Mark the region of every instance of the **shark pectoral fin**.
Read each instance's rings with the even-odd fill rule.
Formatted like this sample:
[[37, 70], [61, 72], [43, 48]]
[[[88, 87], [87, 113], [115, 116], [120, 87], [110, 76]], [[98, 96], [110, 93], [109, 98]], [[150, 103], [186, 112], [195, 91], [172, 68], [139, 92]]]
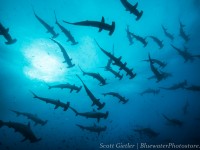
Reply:
[[72, 93], [73, 89], [72, 90], [71, 88], [70, 93]]
[[55, 105], [55, 108], [53, 109], [57, 109], [59, 106], [60, 105]]

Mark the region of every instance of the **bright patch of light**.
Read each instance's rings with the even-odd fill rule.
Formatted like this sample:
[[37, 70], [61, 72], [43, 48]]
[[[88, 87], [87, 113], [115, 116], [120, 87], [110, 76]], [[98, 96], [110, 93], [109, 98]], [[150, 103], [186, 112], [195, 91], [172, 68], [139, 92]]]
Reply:
[[41, 80], [47, 82], [60, 81], [65, 78], [64, 77], [67, 71], [66, 66], [66, 64], [62, 63], [63, 59], [58, 47], [53, 43], [50, 42], [52, 41], [44, 40], [38, 40], [33, 43], [25, 48], [24, 51], [24, 55], [27, 60], [28, 64], [28, 65], [24, 67], [24, 72], [28, 77], [32, 79], [36, 79]]

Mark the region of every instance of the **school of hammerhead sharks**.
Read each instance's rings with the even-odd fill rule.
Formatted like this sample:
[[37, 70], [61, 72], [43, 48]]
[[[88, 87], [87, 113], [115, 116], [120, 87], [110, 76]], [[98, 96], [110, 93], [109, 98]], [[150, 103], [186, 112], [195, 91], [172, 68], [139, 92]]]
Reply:
[[[64, 89], [69, 89], [70, 93], [74, 91], [79, 92], [83, 87], [85, 91], [92, 103], [92, 107], [94, 106], [98, 111], [94, 110], [90, 112], [79, 112], [74, 108], [70, 105], [70, 101], [65, 103], [59, 100], [38, 96], [37, 94], [30, 90], [34, 98], [50, 104], [54, 105], [56, 110], [59, 107], [66, 111], [70, 109], [74, 112], [76, 116], [81, 116], [83, 117], [96, 119], [98, 123], [102, 119], [106, 119], [110, 113], [107, 111], [103, 113], [99, 111], [104, 108], [106, 102], [102, 102], [97, 98], [95, 96], [87, 85], [81, 78], [78, 74], [73, 75], [78, 78], [82, 84], [82, 86], [77, 86], [77, 85], [68, 83], [66, 84], [48, 85], [49, 89], [55, 88]], [[120, 80], [124, 77], [121, 71], [123, 71], [129, 79], [134, 79], [136, 75], [132, 68], [127, 67], [128, 64], [126, 62], [122, 62], [122, 56], [117, 57], [112, 53], [108, 51], [101, 47], [99, 43], [94, 39], [94, 41], [103, 54], [109, 59], [104, 69], [114, 75], [114, 77]], [[32, 143], [42, 140], [36, 136], [30, 127], [30, 123], [26, 124], [11, 121], [7, 122], [0, 120], [0, 127], [6, 126], [13, 129], [21, 134], [24, 138], [21, 142], [28, 140]], [[150, 52], [148, 55], [148, 59], [142, 61], [148, 62], [153, 75], [153, 76], [148, 79], [155, 79], [157, 83], [167, 79], [171, 74], [162, 70], [167, 64], [167, 63], [151, 57]], [[52, 36], [50, 39], [53, 42], [58, 45], [63, 55], [64, 61], [67, 65], [67, 68], [71, 68], [75, 66], [72, 61], [72, 60], [63, 46], [59, 42], [55, 40], [59, 35], [54, 29], [54, 28], [47, 23], [41, 18], [37, 15], [33, 7], [33, 12], [35, 17], [39, 22]], [[102, 17], [101, 21], [89, 21], [89, 20], [71, 23], [63, 20], [63, 24], [68, 24], [76, 26], [86, 26], [91, 27], [98, 28], [100, 33], [103, 30], [108, 31], [110, 37], [114, 33], [116, 26], [115, 21], [110, 24], [105, 23], [104, 17]], [[136, 42], [140, 42], [145, 48], [148, 43], [147, 39], [151, 39], [161, 50], [164, 46], [163, 41], [158, 38], [154, 36], [143, 37], [139, 35], [137, 35], [130, 31], [129, 26], [127, 26], [126, 31], [128, 41], [130, 46]], [[152, 89], [150, 88], [140, 93], [142, 95], [149, 93], [155, 94], [159, 93], [161, 89], [166, 90], [174, 90], [182, 88], [182, 89], [199, 92], [200, 90], [200, 85], [188, 85], [187, 80], [184, 81], [177, 83], [168, 87], [160, 87], [160, 89]], [[134, 5], [128, 2], [128, 0], [120, 0], [123, 8], [135, 17], [136, 21], [138, 21], [142, 18], [143, 14], [143, 10], [138, 10], [138, 2]], [[193, 62], [196, 59], [200, 59], [200, 55], [195, 55], [189, 52], [187, 48], [182, 49], [171, 44], [172, 49], [174, 49], [180, 57], [182, 57], [185, 63], [189, 61]], [[15, 111], [17, 110], [10, 110], [18, 116], [20, 115], [26, 117], [31, 120], [36, 124], [45, 125], [47, 122], [47, 120], [42, 120], [37, 116], [30, 113]], [[72, 45], [77, 45], [78, 43], [73, 36], [69, 30], [65, 28], [62, 24], [58, 22], [55, 11], [54, 12], [55, 16], [56, 24]], [[0, 35], [4, 37], [6, 41], [5, 44], [8, 45], [16, 43], [17, 39], [12, 38], [12, 37], [9, 33], [9, 28], [4, 27], [0, 22]], [[99, 86], [105, 86], [107, 83], [106, 79], [98, 73], [84, 71], [80, 66], [78, 66], [83, 74], [84, 75], [92, 77], [94, 79], [99, 81]], [[108, 128], [105, 126], [100, 126], [96, 124], [90, 126], [86, 126], [77, 124], [75, 125], [81, 129], [86, 130], [99, 134]], [[112, 96], [119, 100], [122, 104], [126, 104], [129, 100], [117, 92], [109, 92], [107, 93], [103, 93], [103, 96]], [[134, 131], [144, 134], [151, 137], [158, 136], [157, 132], [150, 128], [139, 128]], [[186, 33], [184, 28], [185, 26], [180, 20], [179, 37], [182, 38], [187, 43], [190, 39], [189, 34]], [[163, 114], [164, 119], [169, 123], [175, 126], [182, 126], [183, 122], [180, 120], [175, 118], [171, 118]], [[175, 37], [165, 26], [161, 25], [161, 29], [168, 40], [173, 41]], [[119, 67], [119, 71], [113, 69], [112, 65]]]

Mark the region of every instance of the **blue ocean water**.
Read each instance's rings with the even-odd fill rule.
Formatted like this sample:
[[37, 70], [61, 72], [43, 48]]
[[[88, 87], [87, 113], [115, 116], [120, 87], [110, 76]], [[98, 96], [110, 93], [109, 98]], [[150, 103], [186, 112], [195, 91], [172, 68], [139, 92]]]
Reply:
[[[0, 36], [0, 85], [0, 120], [4, 122], [18, 122], [26, 125], [30, 122], [31, 129], [37, 138], [42, 138], [37, 142], [31, 144], [29, 140], [21, 142], [24, 138], [20, 133], [5, 125], [0, 128], [0, 149], [20, 150], [27, 149], [31, 150], [40, 149], [47, 149], [51, 150], [58, 149], [91, 149], [138, 149], [142, 149], [141, 143], [156, 144], [200, 144], [199, 129], [200, 125], [199, 98], [199, 90], [193, 91], [188, 89], [194, 85], [199, 87], [200, 82], [199, 78], [200, 74], [199, 69], [200, 61], [199, 56], [195, 56], [193, 61], [185, 61], [171, 45], [181, 50], [187, 49], [188, 52], [194, 55], [200, 55], [200, 0], [144, 0], [140, 1], [128, 0], [133, 6], [138, 2], [137, 9], [144, 12], [138, 22], [135, 15], [126, 10], [121, 1], [113, 0], [57, 0], [39, 1], [15, 0], [1, 1], [0, 10], [0, 22], [5, 28], [9, 28], [9, 34], [18, 41], [9, 45], [5, 44], [4, 36]], [[34, 98], [31, 90], [39, 96], [59, 100], [64, 103], [70, 102], [70, 106], [80, 112], [99, 111], [104, 113], [108, 111], [108, 118], [99, 120], [78, 116], [69, 108], [65, 111], [59, 107], [55, 110], [55, 106]], [[137, 75], [131, 80], [124, 70], [120, 71], [118, 66], [112, 64], [112, 68], [124, 76], [121, 81], [103, 68], [107, 63], [109, 58], [103, 53], [96, 43], [95, 39], [101, 47], [118, 58], [122, 56], [121, 61], [129, 68]], [[98, 28], [77, 26], [64, 23], [63, 20], [70, 22], [77, 22], [86, 20], [101, 21], [103, 15], [105, 19], [105, 23], [110, 24], [115, 21], [115, 32], [110, 36], [108, 31], [102, 30], [100, 33]], [[50, 39], [52, 37], [34, 15], [33, 8], [37, 15], [54, 28], [55, 32], [60, 34], [55, 40], [64, 47], [75, 66], [71, 68], [67, 67], [59, 46]], [[167, 63], [166, 67], [161, 68], [153, 62], [153, 66], [160, 72], [164, 71], [172, 75], [168, 78], [164, 79], [159, 82], [155, 79], [147, 79], [154, 75], [149, 63], [141, 60], [148, 60], [148, 53], [151, 57]], [[35, 114], [40, 118], [49, 121], [43, 126], [39, 125], [35, 126], [33, 121], [22, 116], [18, 116], [10, 110]], [[91, 106], [92, 102], [88, 96], [81, 81], [77, 78], [76, 74], [80, 76], [84, 83], [99, 101], [106, 104], [101, 110], [97, 110], [97, 106]], [[60, 24], [71, 32], [78, 44], [72, 46], [55, 22], [54, 10]], [[77, 93], [68, 89], [49, 89], [48, 85], [67, 84], [82, 86], [81, 90]], [[98, 85], [99, 81], [83, 74], [78, 66], [86, 72], [99, 73], [106, 79], [107, 84], [103, 86]], [[145, 38], [148, 43], [146, 47], [132, 36], [133, 44], [129, 45], [126, 29], [128, 25], [130, 32]], [[106, 130], [99, 134], [80, 129], [77, 125], [90, 126], [106, 126]], [[124, 104], [115, 97], [101, 95], [108, 92], [116, 92], [130, 100]], [[170, 87], [186, 80], [188, 85], [176, 90], [166, 90], [159, 87]], [[183, 28], [190, 40], [186, 43], [180, 35], [180, 22], [185, 25]], [[164, 45], [162, 49], [148, 36], [154, 36], [162, 40]], [[162, 25], [173, 35], [174, 40], [170, 40], [163, 32]], [[161, 91], [157, 94], [140, 94], [148, 89], [155, 89]], [[135, 145], [135, 147], [115, 147], [121, 145]], [[114, 144], [114, 148], [110, 145]]]

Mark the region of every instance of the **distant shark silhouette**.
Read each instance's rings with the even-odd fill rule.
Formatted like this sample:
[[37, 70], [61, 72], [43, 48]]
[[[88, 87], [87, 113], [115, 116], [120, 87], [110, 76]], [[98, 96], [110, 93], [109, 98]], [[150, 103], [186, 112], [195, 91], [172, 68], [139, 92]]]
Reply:
[[27, 124], [29, 125], [27, 125], [20, 123], [14, 122], [8, 121], [10, 122], [5, 122], [1, 120], [0, 121], [0, 128], [3, 126], [8, 126], [6, 127], [12, 128], [16, 131], [14, 132], [18, 132], [25, 137], [24, 138], [21, 142], [23, 142], [27, 140], [28, 140], [32, 143], [33, 143], [37, 142], [41, 140], [41, 138], [37, 138], [34, 134], [32, 130], [31, 131], [30, 123]]
[[124, 104], [128, 102], [129, 100], [122, 96], [118, 93], [114, 92], [109, 92], [107, 93], [103, 93], [104, 97], [105, 96], [109, 95], [115, 97], [119, 99], [119, 102], [122, 102]]
[[142, 43], [144, 47], [146, 47], [148, 43], [146, 40], [146, 38], [144, 38], [138, 35], [136, 35], [133, 33], [131, 33], [132, 37], [136, 39], [138, 41]]
[[143, 94], [147, 94], [151, 93], [155, 95], [159, 94], [160, 92], [159, 88], [158, 90], [157, 90], [149, 88], [140, 93], [141, 96], [145, 95]]
[[187, 36], [184, 30], [185, 24], [184, 26], [180, 20], [180, 29], [179, 33], [180, 31], [179, 35], [186, 41], [184, 42], [188, 42], [190, 39], [188, 34]]
[[187, 83], [186, 79], [185, 81], [175, 84], [169, 87], [159, 87], [159, 88], [167, 90], [176, 90], [181, 88], [184, 89], [186, 87]]
[[62, 107], [64, 110], [65, 111], [69, 108], [70, 104], [68, 101], [66, 104], [60, 101], [61, 100], [56, 100], [48, 98], [40, 97], [36, 95], [36, 94], [31, 91], [30, 91], [33, 95], [34, 97], [32, 98], [35, 98], [45, 102], [48, 103], [55, 105], [55, 108], [53, 109], [57, 109], [58, 107]]
[[169, 39], [173, 41], [174, 40], [174, 36], [166, 30], [168, 29], [166, 28], [162, 25], [162, 28], [166, 37], [170, 38]]
[[183, 124], [183, 122], [179, 120], [174, 118], [170, 118], [163, 114], [162, 116], [166, 119], [169, 124], [169, 125], [181, 127]]
[[75, 66], [76, 65], [72, 63], [72, 60], [67, 53], [64, 47], [58, 42], [51, 38], [50, 38], [52, 41], [58, 45], [62, 53], [65, 60], [63, 63], [67, 63], [69, 69], [70, 68], [71, 68]]
[[164, 46], [163, 41], [154, 36], [147, 36], [150, 38], [158, 45], [161, 50]]
[[[158, 66], [162, 68], [166, 67], [167, 63], [160, 61], [161, 60], [151, 58], [151, 59], [153, 63], [153, 64], [157, 64], [160, 65]], [[144, 61], [149, 62], [149, 60], [141, 60]]]
[[107, 111], [106, 113], [98, 112], [93, 109], [93, 111], [89, 112], [85, 112], [81, 113], [74, 109], [75, 108], [69, 107], [76, 115], [77, 116], [82, 116], [88, 118], [92, 118], [97, 119], [98, 123], [99, 122], [101, 118], [107, 119], [109, 112]]
[[134, 129], [134, 131], [139, 133], [141, 135], [147, 136], [149, 138], [155, 138], [160, 134], [158, 133], [152, 129], [150, 128], [140, 128], [138, 129]]
[[130, 31], [129, 30], [129, 26], [127, 24], [126, 34], [127, 32], [127, 37], [129, 41], [129, 45], [132, 45], [133, 43], [133, 38]]
[[187, 90], [188, 90], [196, 92], [200, 92], [200, 86], [196, 85], [192, 85], [184, 88]]
[[48, 84], [46, 85], [50, 88], [48, 89], [57, 88], [64, 89], [65, 88], [70, 89], [70, 93], [74, 91], [74, 89], [77, 93], [81, 90], [82, 86], [78, 87], [78, 86], [67, 83], [66, 84], [62, 84], [52, 85], [48, 85]]
[[6, 40], [5, 44], [10, 45], [10, 44], [14, 44], [17, 40], [12, 38], [10, 34], [7, 32], [9, 32], [9, 28], [5, 28], [0, 22], [0, 35], [4, 35], [3, 36], [7, 41]]
[[35, 125], [39, 124], [43, 126], [47, 123], [47, 119], [46, 121], [44, 121], [41, 119], [36, 115], [30, 114], [32, 113], [21, 112], [13, 110], [10, 110], [18, 116], [20, 116], [21, 115], [26, 117], [31, 120], [35, 122]]
[[106, 81], [107, 80], [103, 78], [99, 73], [87, 72], [83, 71], [81, 67], [79, 65], [79, 67], [83, 74], [84, 75], [90, 76], [96, 79], [101, 83], [98, 84], [102, 86], [107, 84]]
[[69, 42], [70, 40], [71, 44], [71, 45], [75, 45], [79, 43], [78, 42], [77, 43], [69, 30], [68, 30], [59, 23], [57, 19], [55, 11], [54, 11], [56, 22], [56, 23], [61, 30], [68, 39], [67, 42]]
[[137, 2], [134, 6], [130, 4], [127, 0], [120, 0], [123, 5], [126, 9], [126, 11], [128, 11], [132, 14], [133, 14], [137, 17], [136, 20], [139, 20], [141, 17], [143, 13], [143, 11], [140, 11], [140, 13], [137, 9], [138, 4]]
[[33, 11], [36, 18], [47, 30], [47, 34], [48, 33], [52, 34], [52, 38], [54, 38], [58, 37], [59, 34], [54, 31], [54, 27], [53, 27], [49, 25], [36, 14], [34, 9], [32, 5], [32, 7]]
[[78, 75], [76, 75], [82, 83], [84, 87], [87, 94], [91, 100], [92, 102], [92, 106], [96, 105], [98, 108], [97, 107], [98, 110], [102, 109], [105, 105], [105, 103], [101, 103], [100, 100], [101, 99], [97, 99], [88, 88], [82, 80]]
[[111, 64], [118, 66], [120, 69], [121, 71], [122, 69], [127, 73], [125, 74], [130, 76], [129, 80], [130, 79], [132, 79], [137, 75], [132, 72], [133, 69], [128, 69], [130, 68], [126, 67], [127, 63], [126, 62], [124, 63], [121, 62], [121, 57], [122, 59], [121, 55], [119, 58], [116, 57], [112, 54], [108, 52], [101, 47], [100, 46], [97, 42], [95, 39], [95, 41], [96, 43], [103, 53], [111, 59], [112, 59], [113, 63]]
[[117, 72], [110, 67], [102, 67], [105, 68], [105, 71], [108, 71], [112, 73], [115, 77], [115, 78], [119, 78], [120, 81], [123, 77], [123, 74], [120, 74], [120, 71]]
[[98, 133], [99, 136], [101, 132], [106, 131], [107, 127], [105, 125], [104, 127], [98, 126], [95, 124], [92, 126], [85, 126], [77, 124], [77, 126], [83, 130], [87, 130], [91, 132], [95, 132]]
[[[161, 71], [160, 72], [163, 80], [164, 80], [170, 77], [172, 77], [172, 74], [167, 72]], [[147, 80], [153, 79], [157, 79], [155, 75], [152, 76], [146, 79], [149, 79]]]
[[115, 29], [115, 23], [113, 20], [112, 25], [107, 24], [106, 25], [105, 20], [103, 16], [101, 22], [95, 21], [87, 21], [89, 20], [79, 22], [71, 23], [63, 20], [63, 22], [74, 25], [83, 26], [90, 26], [94, 27], [99, 28], [99, 32], [103, 31], [101, 30], [105, 30], [109, 31], [109, 35], [112, 35]]

